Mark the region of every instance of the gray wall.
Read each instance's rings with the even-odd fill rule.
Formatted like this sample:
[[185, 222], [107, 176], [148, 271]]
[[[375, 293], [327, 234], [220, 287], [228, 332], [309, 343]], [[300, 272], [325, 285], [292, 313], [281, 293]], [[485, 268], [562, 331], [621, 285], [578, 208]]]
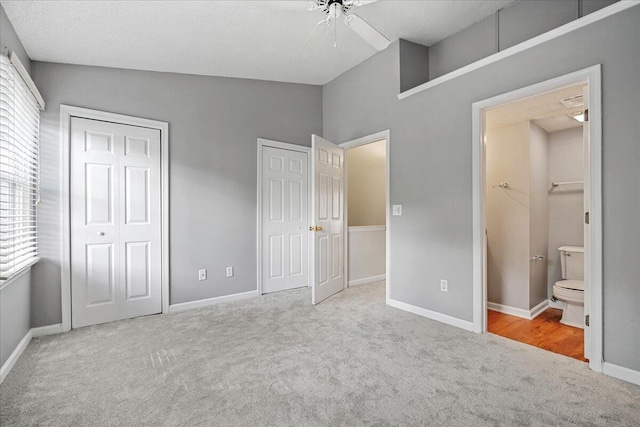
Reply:
[[[0, 290], [0, 366], [2, 366], [21, 340], [31, 328], [30, 321], [30, 273], [26, 273], [16, 280]], [[15, 51], [27, 70], [31, 70], [31, 63], [20, 41], [6, 15], [4, 10], [0, 4], [0, 50], [4, 55], [11, 51]]]
[[412, 42], [402, 39], [399, 40], [400, 70], [400, 91], [406, 91], [429, 80], [429, 48], [423, 45]]
[[[486, 203], [487, 253], [487, 301], [528, 311], [547, 299], [547, 258], [549, 230], [548, 187], [548, 133], [535, 123], [528, 121], [492, 128], [489, 120], [486, 135], [486, 180], [487, 184]], [[508, 182], [509, 188], [494, 188], [498, 183]], [[544, 260], [533, 260], [533, 256], [542, 256]]]
[[[530, 195], [529, 200], [530, 226], [530, 250], [528, 259], [530, 271], [529, 292], [529, 309], [533, 309], [537, 305], [548, 299], [547, 288], [547, 271], [549, 224], [548, 143], [549, 134], [535, 123], [530, 122], [530, 144], [529, 148], [530, 158]], [[544, 256], [543, 260], [532, 261], [533, 256]]]
[[461, 67], [486, 57], [497, 52], [497, 18], [498, 14], [496, 13], [459, 32], [452, 35], [429, 47], [429, 78], [434, 79]]
[[616, 2], [618, 0], [521, 0], [463, 30], [448, 37], [429, 47], [429, 78], [433, 79], [545, 32]]
[[[391, 257], [391, 298], [466, 320], [472, 321], [472, 225], [471, 104], [475, 102], [600, 63], [603, 67], [603, 104], [604, 332], [605, 359], [609, 362], [640, 371], [640, 337], [637, 326], [640, 321], [640, 265], [638, 254], [640, 243], [640, 193], [628, 190], [640, 180], [640, 125], [629, 116], [640, 109], [640, 5], [628, 10], [441, 84], [400, 101], [395, 90], [398, 86], [398, 47], [396, 43], [324, 86], [324, 137], [337, 142], [347, 141], [385, 129], [391, 128], [391, 204], [404, 204], [403, 217], [392, 216]], [[440, 278], [449, 278], [449, 293], [439, 291]]]
[[[315, 86], [237, 79], [149, 72], [35, 62], [32, 66], [34, 79], [47, 103], [41, 122], [42, 194], [40, 230], [43, 261], [33, 269], [33, 326], [59, 323], [61, 319], [60, 298], [60, 178], [59, 111], [60, 103], [169, 122], [170, 214], [170, 247], [171, 291], [170, 300], [172, 304], [256, 290], [256, 172], [257, 138], [261, 137], [309, 146], [311, 134], [322, 132], [322, 88]], [[198, 271], [201, 267], [208, 269], [208, 281], [198, 281]], [[225, 266], [234, 266], [235, 277], [225, 278]]]
[[17, 346], [24, 336], [28, 333], [31, 328], [30, 321], [30, 297], [31, 293], [30, 284], [30, 272], [27, 272], [16, 279], [0, 290], [0, 366], [2, 366]]
[[[584, 210], [584, 198], [583, 185], [572, 185], [565, 187], [558, 187], [549, 194], [549, 221], [547, 291], [548, 296], [553, 295], [553, 284], [562, 279], [561, 260], [558, 248], [565, 245], [574, 246], [583, 246], [584, 242], [583, 214]], [[549, 182], [560, 181], [579, 181], [584, 179], [583, 129], [579, 127], [551, 133], [549, 135], [548, 157], [549, 171]]]
[[522, 0], [499, 11], [499, 50], [503, 50], [574, 20], [578, 18], [579, 8], [579, 0]]
[[[531, 221], [531, 163], [530, 148], [531, 130], [529, 120], [505, 126], [488, 129], [486, 135], [486, 180], [488, 187], [486, 194], [487, 277], [487, 301], [525, 310], [530, 309], [530, 268], [534, 265], [529, 261], [532, 238], [530, 227]], [[508, 188], [492, 187], [503, 182], [508, 183]]]

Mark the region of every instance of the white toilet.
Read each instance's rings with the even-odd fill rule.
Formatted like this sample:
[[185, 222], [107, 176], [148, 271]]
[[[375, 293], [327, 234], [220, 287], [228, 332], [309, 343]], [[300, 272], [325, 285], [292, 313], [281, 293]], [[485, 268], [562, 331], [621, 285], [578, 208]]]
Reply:
[[575, 246], [563, 246], [557, 249], [561, 252], [561, 258], [562, 278], [565, 280], [557, 281], [553, 287], [553, 294], [556, 299], [562, 301], [564, 304], [563, 314], [560, 322], [570, 326], [584, 329], [584, 248]]

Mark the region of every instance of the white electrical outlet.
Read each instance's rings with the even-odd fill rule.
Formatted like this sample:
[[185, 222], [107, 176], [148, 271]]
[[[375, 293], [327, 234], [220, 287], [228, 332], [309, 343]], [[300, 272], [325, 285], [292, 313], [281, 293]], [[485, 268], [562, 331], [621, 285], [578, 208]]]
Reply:
[[226, 277], [232, 277], [234, 273], [233, 272], [233, 267], [231, 266], [226, 268]]
[[205, 269], [200, 269], [199, 272], [199, 281], [203, 281], [207, 279], [207, 270]]
[[393, 205], [392, 208], [392, 215], [397, 216], [402, 216], [402, 205]]
[[444, 292], [448, 292], [448, 281], [443, 279], [441, 279], [440, 282], [440, 290]]

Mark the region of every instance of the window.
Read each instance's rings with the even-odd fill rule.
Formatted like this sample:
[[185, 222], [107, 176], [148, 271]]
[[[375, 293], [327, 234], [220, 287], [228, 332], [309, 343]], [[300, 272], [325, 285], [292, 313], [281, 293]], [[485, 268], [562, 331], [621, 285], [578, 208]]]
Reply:
[[0, 54], [0, 240], [0, 284], [36, 261], [38, 256], [37, 241], [36, 206], [38, 199], [38, 157], [39, 103], [7, 56]]

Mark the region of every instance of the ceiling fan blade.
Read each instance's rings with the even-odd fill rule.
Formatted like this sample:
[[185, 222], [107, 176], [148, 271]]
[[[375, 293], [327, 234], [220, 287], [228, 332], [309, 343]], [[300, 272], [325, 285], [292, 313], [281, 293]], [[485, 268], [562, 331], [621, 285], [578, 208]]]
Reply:
[[353, 14], [350, 14], [346, 22], [349, 27], [371, 45], [378, 50], [385, 50], [391, 43], [388, 39], [369, 24], [357, 15]]
[[300, 55], [304, 58], [308, 57], [327, 33], [327, 20], [320, 20], [316, 25], [310, 34], [302, 47], [300, 51]]
[[267, 0], [255, 0], [246, 3], [253, 7], [260, 8], [268, 10], [283, 11], [306, 11], [310, 10], [311, 4], [311, 0], [279, 0], [275, 1]]
[[376, 2], [377, 0], [345, 0], [344, 4], [354, 4], [357, 6], [362, 6]]

